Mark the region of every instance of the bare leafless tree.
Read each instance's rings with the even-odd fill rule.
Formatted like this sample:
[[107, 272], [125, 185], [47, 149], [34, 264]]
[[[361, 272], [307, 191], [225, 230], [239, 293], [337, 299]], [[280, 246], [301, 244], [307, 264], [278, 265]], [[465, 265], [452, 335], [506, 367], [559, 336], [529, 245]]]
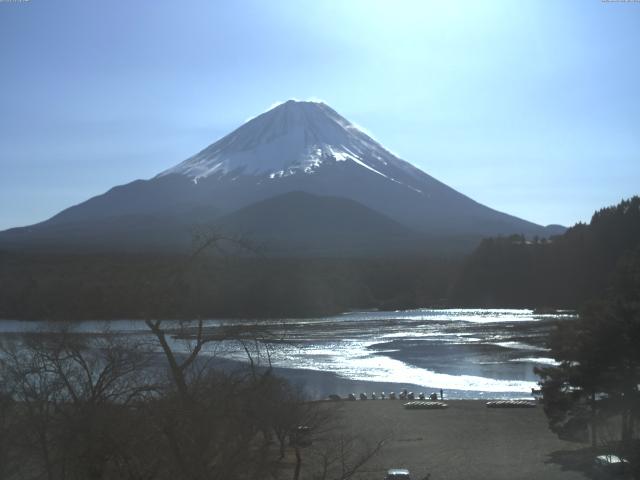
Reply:
[[315, 470], [311, 476], [315, 480], [347, 480], [351, 478], [365, 466], [384, 446], [386, 438], [380, 438], [369, 442], [364, 436], [351, 434], [343, 432], [336, 432], [335, 434], [325, 438], [317, 448], [313, 450]]
[[[333, 408], [306, 399], [302, 391], [273, 373], [271, 345], [284, 340], [286, 328], [275, 329], [263, 324], [208, 325], [202, 319], [177, 321], [149, 318], [145, 322], [149, 332], [131, 336], [109, 332], [83, 334], [70, 326], [61, 324], [47, 330], [3, 340], [0, 344], [0, 477], [12, 480], [73, 480], [96, 479], [163, 480], [167, 479], [216, 480], [279, 478], [287, 465], [287, 457], [296, 456], [295, 479], [301, 475], [303, 453], [313, 442], [316, 457], [323, 459], [307, 463], [309, 477], [321, 466], [318, 478], [347, 480], [381, 447], [365, 445], [356, 438], [341, 436], [335, 426]], [[249, 246], [239, 240], [218, 235], [204, 235], [184, 269], [176, 275], [178, 285], [199, 256], [211, 248], [219, 254], [223, 243], [247, 250]], [[246, 368], [231, 372], [215, 365], [214, 346], [231, 345], [246, 355]], [[171, 290], [160, 301], [171, 301]]]
[[26, 335], [15, 341], [1, 343], [0, 368], [3, 384], [8, 387], [17, 415], [16, 435], [13, 441], [17, 453], [30, 459], [28, 470], [21, 472], [26, 477], [54, 479], [63, 478], [102, 478], [114, 457], [127, 455], [126, 450], [122, 448], [128, 437], [121, 438], [122, 429], [117, 428], [126, 417], [129, 406], [143, 401], [156, 390], [156, 386], [148, 381], [150, 376], [143, 376], [149, 359], [140, 346], [106, 333], [93, 337], [72, 333], [66, 327], [52, 331]]

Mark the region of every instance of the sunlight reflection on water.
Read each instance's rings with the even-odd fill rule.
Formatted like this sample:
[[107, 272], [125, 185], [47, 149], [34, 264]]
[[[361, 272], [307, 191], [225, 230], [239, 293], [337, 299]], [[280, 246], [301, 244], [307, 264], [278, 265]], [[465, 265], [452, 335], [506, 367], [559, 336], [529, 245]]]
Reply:
[[[411, 384], [430, 389], [455, 390], [458, 396], [476, 397], [491, 393], [512, 396], [528, 395], [538, 380], [533, 372], [534, 365], [550, 365], [554, 363], [542, 341], [552, 322], [573, 317], [570, 312], [539, 315], [530, 310], [500, 309], [454, 309], [444, 310], [419, 309], [415, 310], [374, 312], [350, 312], [330, 317], [306, 319], [283, 319], [263, 321], [211, 319], [205, 321], [205, 326], [211, 329], [229, 325], [268, 325], [274, 337], [287, 341], [267, 341], [255, 344], [254, 348], [268, 349], [273, 367], [332, 373], [343, 379], [355, 381], [388, 383], [390, 390], [401, 384]], [[73, 324], [74, 332], [88, 334], [101, 332], [106, 328], [116, 333], [149, 335], [143, 321], [118, 320], [109, 322], [86, 321]], [[235, 343], [226, 341], [208, 345], [202, 353], [238, 361], [246, 361], [246, 352]], [[0, 334], [48, 330], [52, 325], [45, 322], [0, 321]], [[188, 342], [174, 339], [172, 344], [180, 350], [188, 350]], [[176, 322], [166, 321], [167, 327]]]

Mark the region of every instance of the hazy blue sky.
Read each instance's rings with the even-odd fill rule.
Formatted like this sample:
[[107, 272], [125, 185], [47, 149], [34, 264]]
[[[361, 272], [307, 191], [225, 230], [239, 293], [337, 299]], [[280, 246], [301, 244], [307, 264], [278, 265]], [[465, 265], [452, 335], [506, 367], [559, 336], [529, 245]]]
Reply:
[[19, 2], [0, 1], [0, 229], [43, 220], [62, 209], [124, 182], [150, 177], [206, 146], [275, 102], [292, 98], [320, 98], [353, 122], [365, 127], [383, 145], [442, 181], [488, 206], [543, 224], [587, 221], [594, 210], [640, 192], [640, 3], [618, 3], [596, 0], [486, 1], [284, 1], [34, 0]]

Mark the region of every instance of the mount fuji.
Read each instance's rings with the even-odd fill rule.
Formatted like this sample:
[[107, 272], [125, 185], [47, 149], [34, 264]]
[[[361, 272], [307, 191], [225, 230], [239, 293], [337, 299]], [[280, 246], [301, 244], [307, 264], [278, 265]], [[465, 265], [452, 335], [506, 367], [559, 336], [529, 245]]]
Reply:
[[117, 187], [70, 208], [41, 223], [0, 232], [0, 248], [25, 248], [146, 251], [151, 250], [171, 251], [189, 248], [193, 226], [208, 225], [264, 242], [274, 254], [313, 255], [406, 252], [410, 249], [469, 250], [481, 237], [515, 233], [544, 237], [563, 232], [560, 226], [544, 227], [481, 205], [396, 156], [324, 103], [290, 100], [250, 120], [229, 134], [186, 160], [148, 180], [139, 180]]

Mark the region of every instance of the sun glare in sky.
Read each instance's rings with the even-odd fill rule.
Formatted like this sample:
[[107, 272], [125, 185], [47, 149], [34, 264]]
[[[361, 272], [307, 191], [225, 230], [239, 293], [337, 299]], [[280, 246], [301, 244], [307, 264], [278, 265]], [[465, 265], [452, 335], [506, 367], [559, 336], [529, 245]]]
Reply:
[[277, 102], [292, 98], [320, 98], [352, 122], [371, 132], [379, 143], [429, 174], [485, 205], [542, 224], [588, 221], [593, 211], [640, 192], [640, 101], [638, 93], [640, 34], [640, 4], [592, 1], [354, 1], [186, 2], [33, 1], [0, 3], [0, 52], [2, 56], [0, 139], [0, 229], [34, 223], [120, 184], [153, 176], [187, 158]]

